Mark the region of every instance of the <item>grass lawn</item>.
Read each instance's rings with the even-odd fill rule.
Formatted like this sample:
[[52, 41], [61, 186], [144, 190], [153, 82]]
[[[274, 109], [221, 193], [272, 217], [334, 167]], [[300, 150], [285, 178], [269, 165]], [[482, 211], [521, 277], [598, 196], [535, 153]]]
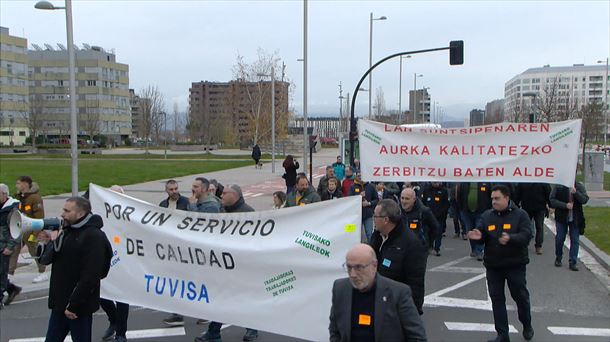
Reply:
[[[106, 158], [84, 158], [79, 160], [79, 191], [84, 191], [90, 182], [107, 187], [114, 184], [125, 185], [161, 179], [165, 179], [193, 174], [198, 174], [244, 166], [252, 164], [252, 160], [232, 161], [155, 160], [105, 160]], [[42, 196], [71, 192], [70, 171], [70, 159], [66, 158], [62, 159], [56, 158], [36, 160], [4, 159], [4, 155], [0, 161], [0, 182], [5, 183], [13, 190], [16, 178], [22, 175], [30, 175], [40, 186]]]
[[[89, 159], [137, 159], [160, 160], [165, 159], [163, 154], [151, 154], [140, 153], [136, 154], [105, 154], [99, 155], [79, 154], [77, 158], [86, 160]], [[235, 160], [239, 159], [252, 161], [250, 154], [238, 155], [225, 155], [203, 154], [167, 154], [167, 160], [202, 159], [230, 159]], [[0, 159], [68, 159], [70, 158], [69, 154], [1, 154]], [[266, 153], [262, 155], [262, 159], [271, 159], [271, 155]], [[279, 158], [278, 153], [275, 158]]]
[[[603, 189], [606, 191], [610, 191], [610, 172], [604, 172]], [[582, 174], [578, 174], [576, 178], [577, 180], [577, 181], [581, 182], [583, 181], [583, 177]]]
[[610, 255], [610, 207], [588, 207], [584, 206], [584, 213], [586, 220], [585, 236], [593, 242], [599, 248], [609, 255]]

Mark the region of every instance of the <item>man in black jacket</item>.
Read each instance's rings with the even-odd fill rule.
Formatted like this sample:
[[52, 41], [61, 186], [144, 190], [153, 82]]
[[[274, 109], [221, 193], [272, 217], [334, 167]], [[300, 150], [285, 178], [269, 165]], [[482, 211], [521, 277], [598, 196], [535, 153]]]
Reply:
[[578, 271], [577, 263], [579, 247], [579, 235], [584, 234], [585, 224], [585, 219], [582, 205], [588, 202], [589, 198], [583, 184], [577, 181], [571, 189], [562, 185], [557, 185], [551, 193], [550, 198], [551, 205], [555, 210], [555, 217], [557, 233], [555, 239], [555, 252], [556, 256], [555, 263], [556, 267], [562, 267], [563, 246], [566, 236], [569, 230], [570, 241], [569, 262], [569, 269], [573, 271]]
[[435, 240], [441, 235], [439, 224], [431, 210], [423, 204], [418, 198], [414, 189], [410, 188], [405, 188], [401, 193], [401, 197], [400, 198], [402, 219], [406, 227], [413, 231], [417, 236], [426, 250], [426, 254], [427, 256], [427, 251], [431, 249]]
[[530, 218], [534, 220], [535, 228], [535, 251], [537, 255], [541, 255], [544, 233], [544, 217], [549, 215], [547, 206], [550, 207], [550, 201], [549, 203], [551, 189], [550, 185], [545, 183], [520, 183], [517, 187], [518, 194], [521, 194], [517, 203], [519, 203], [521, 208], [527, 212]]
[[434, 241], [433, 246], [436, 256], [440, 256], [440, 249], [442, 241], [442, 237], [444, 236], [446, 229], [446, 223], [448, 212], [450, 207], [448, 189], [442, 182], [432, 182], [430, 186], [426, 187], [422, 193], [422, 202], [431, 210], [439, 225], [440, 232], [439, 233]]
[[[245, 203], [241, 188], [236, 184], [230, 184], [223, 189], [222, 198], [222, 205], [225, 213], [229, 213], [252, 212], [256, 211], [252, 207]], [[197, 342], [204, 342], [208, 341], [221, 342], [221, 328], [223, 323], [212, 321], [209, 325], [207, 331], [200, 336], [196, 337], [194, 341]], [[243, 341], [255, 341], [258, 337], [258, 330], [246, 328], [246, 332], [243, 337]]]
[[469, 239], [475, 243], [484, 244], [484, 262], [489, 293], [491, 299], [495, 326], [498, 335], [494, 342], [509, 342], [509, 329], [504, 290], [506, 281], [511, 294], [517, 305], [518, 317], [523, 325], [523, 337], [530, 341], [534, 334], [531, 322], [530, 301], [526, 281], [526, 266], [529, 262], [528, 253], [528, 245], [531, 238], [531, 222], [526, 212], [510, 201], [510, 191], [505, 185], [496, 185], [491, 190], [492, 209], [486, 211], [482, 214], [480, 224], [468, 233]]
[[88, 200], [81, 197], [72, 197], [67, 200], [64, 206], [62, 215], [64, 226], [61, 232], [55, 231], [42, 231], [39, 235], [39, 240], [45, 243], [40, 254], [40, 263], [47, 265], [53, 263], [50, 282], [48, 305], [51, 311], [46, 338], [47, 342], [63, 341], [69, 332], [75, 342], [82, 341], [91, 341], [92, 314], [98, 310], [100, 297], [100, 280], [106, 276], [110, 267], [112, 252], [111, 246], [105, 234], [102, 230], [103, 222], [100, 216], [91, 213], [91, 206]]
[[383, 276], [410, 286], [414, 302], [420, 315], [423, 314], [423, 306], [425, 289], [424, 284], [427, 252], [413, 230], [406, 227], [401, 218], [400, 208], [397, 203], [390, 199], [382, 199], [376, 206], [374, 212], [375, 231], [371, 238], [370, 245], [375, 251], [379, 265], [378, 272]]
[[178, 184], [176, 180], [171, 179], [166, 182], [165, 187], [165, 191], [169, 197], [164, 200], [160, 202], [159, 206], [166, 208], [182, 210], [187, 211], [188, 209], [189, 201], [187, 197], [181, 195], [178, 190]]

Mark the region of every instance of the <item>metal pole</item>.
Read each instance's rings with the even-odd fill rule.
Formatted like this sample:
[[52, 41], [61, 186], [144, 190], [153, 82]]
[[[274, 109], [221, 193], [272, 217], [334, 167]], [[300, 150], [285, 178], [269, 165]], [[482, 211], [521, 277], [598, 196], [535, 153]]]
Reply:
[[[370, 46], [369, 53], [369, 69], [371, 68], [372, 64], [372, 46], [373, 24], [373, 14], [371, 11], [370, 16], [370, 43], [369, 48]], [[372, 71], [369, 75], [369, 101], [368, 114], [368, 118], [370, 121], [372, 114]]]
[[307, 13], [308, 11], [307, 0], [304, 0], [304, 43], [303, 47], [304, 51], [303, 60], [303, 111], [303, 135], [304, 139], [303, 156], [303, 172], [307, 172], [307, 156], [309, 145], [309, 141], [307, 129], [307, 31]]
[[402, 95], [402, 55], [399, 59], [400, 61], [399, 66], [400, 64], [399, 71], [399, 101], [398, 106], [399, 104], [398, 120], [397, 124], [400, 125], [401, 121], [402, 111], [401, 105]]
[[414, 104], [413, 117], [413, 121], [414, 125], [416, 123], [417, 111], [417, 86], [416, 88], [417, 73], [414, 73], [414, 101], [413, 99]]
[[604, 103], [606, 107], [604, 109], [604, 113], [606, 113], [606, 115], [604, 115], [604, 147], [608, 146], [608, 93], [608, 57], [606, 57], [606, 79], [604, 79], [604, 87], [601, 89], [605, 89], [604, 94]]
[[[167, 114], [165, 111], [163, 112], [164, 116], [164, 137], [164, 159], [167, 159]], [[208, 148], [209, 150], [209, 145]]]
[[73, 37], [73, 32], [72, 13], [71, 0], [65, 0], [65, 4], [67, 33], [67, 49], [69, 57], [69, 77], [70, 99], [70, 112], [71, 134], [71, 192], [74, 197], [78, 196], [78, 143], [77, 138], [78, 126], [77, 119], [76, 96], [75, 64]]
[[273, 65], [271, 72], [272, 86], [271, 84], [272, 100], [272, 173], [275, 173], [275, 119], [275, 75], [274, 71], [275, 67]]

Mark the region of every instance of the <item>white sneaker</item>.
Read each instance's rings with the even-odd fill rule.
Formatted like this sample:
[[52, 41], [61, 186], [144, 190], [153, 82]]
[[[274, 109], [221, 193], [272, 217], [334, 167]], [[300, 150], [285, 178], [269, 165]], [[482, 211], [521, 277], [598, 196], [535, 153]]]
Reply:
[[49, 278], [47, 274], [45, 273], [41, 273], [31, 281], [34, 283], [40, 283], [48, 280]]

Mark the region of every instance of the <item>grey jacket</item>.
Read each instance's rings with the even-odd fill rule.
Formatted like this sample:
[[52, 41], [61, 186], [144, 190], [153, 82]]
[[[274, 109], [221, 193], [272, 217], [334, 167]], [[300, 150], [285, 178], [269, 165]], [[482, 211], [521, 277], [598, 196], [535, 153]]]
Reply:
[[189, 204], [187, 208], [188, 210], [189, 211], [207, 213], [219, 213], [220, 211], [220, 203], [208, 195], [205, 199], [194, 204]]
[[[376, 279], [374, 330], [376, 342], [391, 341], [427, 341], [424, 325], [413, 302], [410, 287], [377, 274]], [[351, 321], [352, 293], [353, 288], [347, 277], [335, 281], [333, 285], [329, 329], [331, 342], [347, 342], [351, 340]]]

